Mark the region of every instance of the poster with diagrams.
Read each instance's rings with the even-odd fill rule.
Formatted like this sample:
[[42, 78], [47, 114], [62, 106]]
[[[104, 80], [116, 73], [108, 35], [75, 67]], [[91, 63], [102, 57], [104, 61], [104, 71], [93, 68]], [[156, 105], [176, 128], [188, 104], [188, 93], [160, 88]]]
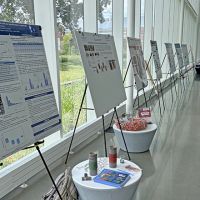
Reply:
[[185, 44], [181, 44], [182, 51], [183, 55], [183, 62], [185, 67], [189, 65], [189, 53], [187, 47], [187, 45]]
[[178, 43], [173, 44], [175, 45], [176, 53], [179, 66], [179, 67], [181, 70], [184, 66], [183, 59], [183, 55], [181, 47], [182, 46]]
[[155, 41], [150, 40], [152, 41], [150, 41], [151, 45], [151, 50], [154, 62], [155, 67], [155, 71], [157, 80], [160, 80], [162, 77], [162, 73], [160, 60], [158, 51], [157, 42]]
[[171, 43], [165, 43], [166, 50], [169, 63], [170, 69], [170, 73], [173, 74], [176, 70], [176, 68], [174, 56], [172, 45]]
[[126, 100], [125, 90], [124, 88], [118, 60], [113, 36], [101, 34], [88, 33], [84, 32], [75, 32], [76, 37], [83, 64], [90, 91], [92, 98], [95, 110], [96, 116], [98, 117], [103, 115], [113, 108], [117, 106]]
[[132, 38], [128, 37], [127, 39], [130, 53], [131, 61], [133, 69], [134, 75], [137, 91], [141, 91], [140, 90], [145, 88], [148, 84], [146, 71], [145, 68], [144, 58], [140, 39], [134, 38]]
[[0, 22], [0, 103], [0, 159], [4, 158], [16, 152], [21, 149], [38, 141], [60, 129], [61, 121], [59, 116], [54, 94], [48, 67], [44, 47], [40, 26]]

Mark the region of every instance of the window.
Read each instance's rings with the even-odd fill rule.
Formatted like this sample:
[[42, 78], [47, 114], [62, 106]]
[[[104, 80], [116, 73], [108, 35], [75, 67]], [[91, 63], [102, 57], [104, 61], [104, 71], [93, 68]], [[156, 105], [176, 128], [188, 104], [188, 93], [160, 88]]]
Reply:
[[0, 20], [6, 21], [19, 23], [23, 23], [34, 24], [34, 17], [33, 4], [33, 0], [1, 0], [0, 11]]
[[[69, 131], [74, 128], [74, 125], [77, 117], [77, 113], [80, 105], [85, 85], [85, 76], [83, 67], [81, 62], [81, 58], [78, 51], [75, 39], [73, 34], [73, 30], [78, 30], [83, 31], [83, 0], [72, 0], [74, 1], [68, 0], [64, 1], [60, 0], [57, 0], [57, 10], [58, 42], [58, 46], [60, 62], [60, 79], [61, 95], [62, 115], [62, 119], [63, 129], [65, 133]], [[82, 109], [78, 126], [86, 122], [86, 111]]]
[[98, 11], [98, 33], [111, 34], [112, 34], [112, 0], [99, 0]]
[[124, 23], [123, 38], [123, 59], [122, 70], [122, 74], [124, 75], [126, 71], [128, 63], [127, 62], [127, 26], [128, 14], [127, 16], [128, 9], [127, 4], [127, 0], [124, 0]]

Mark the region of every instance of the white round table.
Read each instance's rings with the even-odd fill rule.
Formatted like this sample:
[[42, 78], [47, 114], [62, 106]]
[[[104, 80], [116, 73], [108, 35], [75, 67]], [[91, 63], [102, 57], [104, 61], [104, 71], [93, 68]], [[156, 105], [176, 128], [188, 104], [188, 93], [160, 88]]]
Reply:
[[[149, 150], [150, 146], [154, 136], [157, 129], [157, 125], [155, 124], [148, 124], [146, 129], [139, 131], [127, 131], [123, 130], [123, 133], [127, 148], [129, 152], [144, 152]], [[117, 140], [119, 144], [120, 149], [126, 151], [126, 149], [122, 135], [120, 129], [119, 130], [115, 124], [114, 123], [113, 128], [114, 132]]]
[[[72, 170], [72, 176], [75, 186], [76, 186], [80, 196], [80, 200], [132, 200], [133, 197], [138, 185], [142, 175], [142, 171], [139, 166], [130, 161], [124, 160], [124, 163], [120, 163], [120, 159], [118, 157], [117, 162], [117, 168], [112, 168], [110, 169], [117, 170], [122, 170], [130, 173], [131, 178], [130, 179], [123, 187], [119, 188], [117, 188], [99, 183], [94, 182], [93, 180], [87, 181], [82, 181], [82, 177], [84, 176], [84, 173], [87, 173], [89, 177], [89, 169], [88, 160], [82, 162], [76, 165]], [[102, 171], [102, 169], [106, 168], [109, 169], [108, 160], [108, 158], [98, 158], [98, 173]], [[128, 170], [124, 167], [128, 166], [129, 165], [133, 167], [137, 169], [133, 171]], [[92, 179], [94, 178], [93, 176]]]

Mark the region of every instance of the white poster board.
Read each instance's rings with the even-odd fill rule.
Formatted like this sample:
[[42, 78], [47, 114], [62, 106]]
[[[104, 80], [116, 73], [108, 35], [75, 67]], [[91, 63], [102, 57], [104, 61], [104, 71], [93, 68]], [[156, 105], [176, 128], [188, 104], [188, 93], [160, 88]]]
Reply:
[[189, 65], [189, 55], [188, 51], [187, 46], [186, 44], [181, 44], [182, 51], [183, 55], [183, 62], [185, 67]]
[[75, 32], [76, 37], [83, 64], [88, 83], [93, 102], [95, 110], [96, 116], [98, 117], [103, 115], [113, 108], [117, 106], [126, 100], [126, 96], [121, 74], [118, 60], [113, 36], [101, 34]]
[[0, 22], [1, 29], [0, 32], [0, 81], [0, 121], [1, 119], [0, 128], [0, 159], [4, 158], [21, 149], [38, 141], [60, 129], [61, 125], [61, 121], [58, 112], [51, 81], [46, 58], [41, 32], [40, 26], [19, 24]]
[[174, 56], [172, 45], [171, 43], [165, 43], [166, 50], [169, 63], [170, 69], [170, 73], [173, 74], [176, 70], [176, 68]]
[[144, 58], [142, 49], [141, 44], [141, 40], [136, 38], [132, 38], [128, 37], [127, 39], [130, 53], [131, 61], [133, 69], [134, 75], [137, 91], [139, 91], [144, 88], [148, 85], [147, 76], [145, 68]]
[[151, 50], [153, 57], [155, 67], [155, 71], [157, 80], [160, 80], [162, 77], [162, 73], [160, 60], [158, 51], [157, 42], [155, 41], [150, 40], [152, 41], [150, 41], [151, 45]]
[[182, 46], [178, 43], [173, 44], [175, 45], [176, 53], [179, 66], [179, 67], [181, 70], [184, 66], [183, 60], [183, 56], [181, 47]]

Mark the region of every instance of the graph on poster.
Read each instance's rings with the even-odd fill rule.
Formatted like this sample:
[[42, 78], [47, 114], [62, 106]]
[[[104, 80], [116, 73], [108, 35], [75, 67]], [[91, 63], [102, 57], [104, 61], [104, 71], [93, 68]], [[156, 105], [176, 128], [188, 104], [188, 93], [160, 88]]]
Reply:
[[50, 77], [48, 73], [46, 72], [39, 73], [41, 72], [37, 73], [33, 73], [29, 78], [28, 76], [25, 84], [24, 82], [25, 87], [25, 91], [39, 89], [43, 89], [49, 87], [51, 87], [51, 82], [49, 77]]
[[4, 22], [0, 22], [1, 29], [0, 32], [0, 71], [1, 69], [0, 78], [0, 121], [1, 119], [0, 128], [0, 159], [4, 158], [16, 152], [21, 149], [38, 141], [60, 129], [61, 122], [56, 103], [48, 67], [40, 26], [33, 25], [19, 24]]

